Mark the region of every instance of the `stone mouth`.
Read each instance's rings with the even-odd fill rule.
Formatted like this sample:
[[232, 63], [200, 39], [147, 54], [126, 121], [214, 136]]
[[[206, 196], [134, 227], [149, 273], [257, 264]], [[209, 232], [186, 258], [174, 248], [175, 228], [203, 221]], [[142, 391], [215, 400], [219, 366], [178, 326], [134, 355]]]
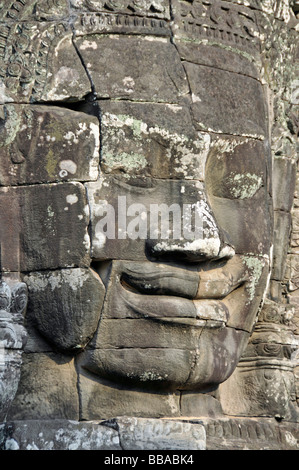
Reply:
[[216, 268], [211, 276], [207, 279], [206, 273], [195, 270], [191, 271], [186, 269], [160, 265], [147, 269], [141, 270], [136, 262], [136, 266], [130, 267], [121, 273], [120, 279], [120, 283], [124, 289], [136, 294], [154, 296], [172, 296], [197, 301], [202, 299], [219, 300], [225, 299], [229, 295], [243, 285], [249, 280], [247, 275], [243, 273], [239, 273], [238, 277], [231, 275], [227, 275], [223, 276], [221, 271]]
[[165, 276], [161, 278], [161, 273], [156, 273], [152, 272], [134, 277], [131, 273], [122, 273], [120, 280], [120, 294], [127, 307], [138, 316], [165, 323], [197, 327], [205, 327], [217, 328], [225, 326], [230, 316], [229, 307], [232, 298], [234, 304], [237, 298], [243, 289], [246, 282], [243, 278], [237, 282], [225, 281], [219, 278], [219, 284], [222, 287], [217, 290], [215, 287], [210, 291], [206, 290], [205, 295], [201, 295], [198, 286], [200, 282], [200, 276], [198, 272], [193, 272], [190, 277], [190, 272], [186, 271], [186, 277], [185, 281], [181, 276], [176, 277], [175, 273], [168, 271]]

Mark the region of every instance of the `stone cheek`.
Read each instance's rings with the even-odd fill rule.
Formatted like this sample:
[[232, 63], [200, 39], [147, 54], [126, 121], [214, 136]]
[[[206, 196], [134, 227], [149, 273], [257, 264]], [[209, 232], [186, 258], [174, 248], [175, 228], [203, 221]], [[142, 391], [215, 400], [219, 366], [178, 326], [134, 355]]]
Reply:
[[51, 106], [38, 106], [8, 104], [0, 107], [2, 119], [0, 157], [1, 155], [1, 168], [0, 185], [32, 184], [65, 181], [81, 181], [96, 180], [98, 175], [99, 155], [99, 123], [97, 118], [83, 113]]
[[61, 350], [68, 350], [77, 352], [84, 348], [93, 336], [96, 330], [100, 316], [105, 293], [104, 285], [98, 275], [92, 269], [73, 268], [44, 272], [34, 272], [24, 278], [29, 290], [30, 301], [27, 314], [27, 321], [36, 327], [43, 336]]
[[62, 184], [38, 185], [0, 188], [1, 198], [1, 215], [3, 223], [0, 230], [2, 237], [2, 271], [31, 271], [66, 267], [89, 266], [89, 237], [87, 232], [88, 220], [87, 202], [84, 187], [79, 183], [64, 183]]

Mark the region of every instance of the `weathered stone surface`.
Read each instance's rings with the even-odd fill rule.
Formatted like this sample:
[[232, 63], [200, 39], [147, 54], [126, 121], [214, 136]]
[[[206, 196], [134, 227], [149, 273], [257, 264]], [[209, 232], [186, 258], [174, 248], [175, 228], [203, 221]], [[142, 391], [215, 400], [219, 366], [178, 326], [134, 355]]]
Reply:
[[[292, 211], [292, 230], [290, 243], [289, 252], [296, 255], [299, 254], [299, 209], [298, 207], [294, 207]], [[289, 234], [289, 232], [287, 232], [287, 226], [285, 232], [285, 233]], [[288, 216], [286, 214], [285, 218], [286, 220]]]
[[29, 290], [30, 300], [27, 313], [27, 321], [32, 322], [41, 334], [57, 347], [64, 350], [79, 350], [85, 347], [88, 342], [93, 336], [96, 330], [101, 313], [105, 292], [104, 286], [100, 278], [93, 270], [76, 268], [74, 269], [62, 269], [57, 271], [39, 272], [32, 273], [24, 278]]
[[23, 324], [23, 315], [25, 312], [27, 304], [27, 285], [10, 278], [6, 278], [6, 281], [0, 280], [0, 422], [5, 421], [6, 416], [10, 406], [15, 396], [19, 384], [23, 350], [27, 339], [27, 334]]
[[[254, 331], [250, 338], [249, 343], [235, 371], [229, 379], [220, 386], [220, 398], [224, 413], [241, 416], [274, 416], [278, 418], [296, 422], [298, 418], [298, 412], [294, 397], [295, 384], [294, 379], [294, 364], [291, 358], [297, 347], [297, 342], [292, 331], [292, 318], [295, 310], [291, 306], [266, 300], [260, 314]], [[232, 390], [236, 392], [234, 400], [230, 399]]]
[[[102, 319], [98, 335], [92, 345], [95, 343], [96, 347], [103, 349], [124, 348], [150, 348], [152, 347], [165, 348], [169, 347], [169, 332], [170, 328], [173, 344], [182, 349], [190, 349], [198, 345], [200, 334], [204, 325], [202, 321], [202, 327], [198, 326], [197, 330], [187, 325], [183, 329], [181, 325], [169, 327], [166, 323], [151, 322], [145, 319]], [[188, 334], [188, 330], [191, 330], [191, 334]]]
[[130, 15], [144, 16], [170, 19], [169, 4], [168, 0], [160, 0], [143, 2], [131, 0], [120, 1], [108, 3], [102, 0], [90, 1], [71, 0], [70, 4], [75, 10], [112, 13]]
[[83, 423], [78, 421], [56, 420], [38, 420], [26, 420], [10, 422], [2, 426], [0, 433], [2, 437], [0, 445], [1, 450], [43, 450], [45, 451], [56, 450], [121, 450], [118, 432], [110, 427], [96, 423]]
[[[83, 363], [85, 368], [93, 373], [110, 381], [123, 383], [129, 386], [162, 391], [164, 390], [168, 391], [183, 387], [188, 380], [191, 368], [196, 357], [196, 350], [186, 350], [173, 348], [139, 348], [117, 349], [98, 349], [86, 351], [84, 355]], [[177, 369], [172, 368], [175, 360]]]
[[37, 106], [9, 104], [1, 107], [2, 122], [0, 151], [1, 167], [0, 185], [11, 185], [40, 183], [72, 180], [77, 181], [97, 180], [99, 161], [99, 123], [97, 118], [85, 114], [62, 108], [51, 106]]
[[293, 203], [296, 179], [296, 170], [297, 166], [295, 161], [290, 159], [281, 157], [282, 158], [276, 157], [273, 162], [273, 206], [274, 210], [289, 211], [291, 210]]
[[[1, 426], [0, 450], [123, 450], [162, 450], [166, 449], [175, 451], [186, 450], [206, 450], [206, 435], [204, 427], [199, 423], [188, 423], [184, 421], [172, 421], [152, 419], [132, 418], [116, 418], [108, 421], [83, 423], [74, 421], [55, 420], [55, 422], [47, 420], [42, 421], [34, 420], [30, 422], [24, 421], [14, 421]], [[123, 456], [111, 454], [110, 459], [115, 461], [110, 464], [118, 462]], [[125, 463], [129, 462], [128, 457], [124, 457]]]
[[220, 136], [212, 136], [205, 168], [205, 183], [207, 188], [207, 192], [214, 196], [231, 199], [248, 199], [254, 196], [260, 188], [265, 187], [270, 189], [271, 181], [268, 171], [268, 167], [270, 164], [270, 156], [267, 144], [254, 139], [249, 139], [222, 135]]
[[278, 423], [274, 420], [253, 418], [249, 419], [235, 418], [228, 418], [216, 419], [204, 419], [200, 421], [205, 425], [207, 440], [207, 450], [227, 450], [231, 449], [236, 450], [298, 450], [298, 425], [290, 423]]
[[13, 271], [29, 271], [62, 267], [87, 266], [89, 262], [89, 238], [87, 233], [88, 217], [88, 207], [84, 187], [79, 183], [63, 183], [59, 184], [23, 186], [6, 188], [0, 188], [1, 218], [2, 222], [0, 231], [1, 235], [2, 270]]
[[[0, 427], [2, 449], [22, 448], [85, 449], [158, 449], [205, 448], [204, 429], [208, 435], [207, 449], [298, 448], [299, 358], [298, 189], [295, 185], [298, 145], [298, 78], [297, 61], [298, 7], [287, 0], [180, 0], [147, 2], [138, 0], [0, 1], [0, 275], [25, 280], [29, 288], [29, 308], [25, 315], [16, 296], [7, 307], [7, 295], [0, 293], [0, 336], [10, 368], [7, 376], [0, 371], [1, 419], [20, 420]], [[26, 345], [21, 342], [23, 320], [29, 337]], [[16, 389], [22, 352], [24, 361], [17, 395]]]
[[[199, 181], [185, 180], [170, 180], [143, 178], [131, 178], [124, 181], [117, 176], [103, 175], [97, 182], [86, 184], [91, 214], [91, 255], [95, 260], [120, 259], [141, 260], [167, 258], [171, 256], [176, 260], [183, 257], [194, 259], [212, 259], [221, 256], [221, 249], [225, 246], [227, 241], [217, 224], [202, 185]], [[161, 213], [163, 224], [159, 219]]]
[[108, 98], [129, 99], [140, 101], [178, 103], [182, 97], [188, 93], [187, 79], [175, 47], [166, 39], [157, 39], [149, 40], [139, 37], [128, 37], [90, 35], [76, 39], [76, 44], [94, 84], [97, 98]]
[[[166, 19], [156, 17], [156, 12], [151, 11], [149, 15], [146, 16], [132, 15], [132, 9], [130, 9], [130, 14], [111, 14], [111, 11], [84, 12], [75, 17], [74, 20], [73, 26], [76, 36], [85, 36], [89, 34], [120, 34], [135, 35], [137, 34], [158, 37], [171, 37], [170, 22]], [[164, 16], [168, 17], [168, 13]], [[93, 8], [89, 10], [95, 10]]]
[[68, 0], [60, 0], [53, 3], [47, 0], [42, 0], [40, 1], [34, 0], [24, 2], [18, 1], [17, 3], [9, 2], [2, 2], [0, 9], [2, 21], [6, 21], [9, 22], [14, 21], [38, 19], [41, 20], [59, 20], [63, 18], [68, 15], [69, 9]]
[[271, 244], [271, 239], [269, 236], [269, 231], [271, 227], [271, 215], [263, 202], [267, 196], [265, 188], [261, 188], [251, 199], [233, 199], [214, 197], [210, 198], [212, 208], [219, 225], [228, 233], [236, 252], [240, 254], [247, 253], [259, 256], [268, 255]]
[[[0, 394], [1, 401], [0, 410], [0, 417], [1, 423], [5, 421], [8, 411], [15, 397], [18, 387], [20, 378], [22, 359], [22, 350], [5, 349], [1, 345], [0, 352], [0, 356], [1, 360], [0, 365], [0, 383], [1, 381]], [[1, 330], [1, 334], [2, 332], [3, 323], [1, 320], [0, 324]]]
[[[186, 62], [184, 65], [190, 85], [193, 103], [191, 108], [198, 129], [204, 131], [211, 131], [219, 133], [248, 136], [259, 138], [263, 138], [266, 132], [264, 100], [262, 87], [257, 81], [247, 77], [218, 69], [199, 65]], [[232, 102], [236, 104], [232, 108], [231, 104]], [[213, 107], [213, 113], [209, 112]]]
[[85, 420], [109, 419], [118, 416], [133, 416], [148, 418], [161, 418], [166, 416], [172, 418], [180, 416], [180, 395], [178, 392], [174, 393], [154, 393], [132, 387], [126, 387], [123, 385], [101, 379], [88, 371], [84, 368], [80, 368], [78, 384], [80, 394], [81, 414], [80, 419]]
[[189, 392], [182, 392], [181, 397], [181, 414], [184, 418], [197, 416], [215, 418], [223, 415], [223, 413], [219, 400], [208, 394]]
[[[151, 419], [129, 418], [115, 418], [107, 421], [97, 422], [81, 422], [60, 420], [26, 421], [13, 421], [1, 425], [0, 432], [1, 450], [120, 450], [120, 444], [127, 450], [232, 450], [298, 450], [298, 428], [290, 423], [278, 423], [268, 419], [252, 419], [228, 418], [216, 419], [204, 418], [199, 421], [175, 420], [169, 421]], [[113, 463], [116, 464], [116, 458], [123, 458], [117, 454]], [[158, 432], [159, 442], [155, 437]], [[164, 436], [160, 435], [164, 429]], [[128, 462], [126, 455], [124, 462]]]
[[237, 54], [232, 50], [226, 49], [211, 40], [211, 44], [203, 43], [198, 43], [191, 41], [186, 41], [175, 39], [175, 43], [181, 56], [182, 60], [196, 64], [209, 66], [214, 68], [221, 69], [258, 79], [260, 78], [258, 66], [256, 63], [252, 62], [249, 57], [245, 55]]
[[141, 450], [145, 449], [152, 450], [205, 450], [206, 446], [206, 435], [204, 427], [200, 424], [194, 424], [185, 422], [161, 420], [129, 418], [120, 418], [115, 420], [118, 427], [121, 442], [124, 450]]
[[[51, 352], [45, 353], [23, 354], [23, 363], [19, 387], [14, 401], [9, 411], [7, 419], [19, 420], [66, 419], [74, 420], [79, 418], [79, 399], [77, 391], [77, 376], [74, 364], [74, 360], [68, 356]], [[32, 372], [34, 376], [33, 380]]]
[[[210, 203], [216, 219], [219, 224], [228, 235], [231, 243], [238, 254], [248, 253], [268, 256], [271, 244], [272, 216], [271, 201], [268, 194], [271, 190], [271, 179], [269, 174], [270, 160], [269, 149], [267, 143], [254, 140], [235, 137], [217, 136], [212, 139], [205, 169], [205, 181]], [[268, 199], [269, 208], [262, 202]]]
[[56, 101], [81, 99], [92, 91], [88, 77], [72, 42], [72, 32], [68, 23], [55, 22], [26, 22], [20, 23], [10, 22], [4, 27], [1, 60], [0, 103], [17, 102]]
[[249, 364], [248, 369], [240, 367], [234, 375], [231, 380], [229, 379], [222, 388], [221, 393], [227, 398], [233, 389], [236, 393], [234, 407], [229, 399], [227, 405], [225, 397], [221, 402], [225, 414], [251, 417], [260, 416], [270, 417], [274, 416], [280, 419], [292, 420], [292, 413], [296, 421], [296, 411], [290, 404], [290, 392], [294, 378], [294, 374], [290, 367], [288, 371], [285, 367], [280, 370], [278, 363], [275, 367], [257, 367], [254, 374], [252, 370], [253, 364]]
[[290, 213], [281, 211], [274, 211], [274, 242], [273, 259], [272, 278], [278, 280], [282, 280], [284, 276], [285, 261], [287, 254], [292, 221]]
[[234, 4], [240, 2], [224, 2], [220, 1], [198, 2], [187, 3], [179, 0], [172, 1], [172, 11], [174, 18], [174, 35], [175, 39], [181, 39], [197, 43], [205, 43], [220, 44], [223, 48], [230, 49], [236, 53], [245, 51], [253, 56], [257, 56], [259, 44], [258, 26], [254, 12], [242, 6]]
[[124, 173], [131, 176], [141, 176], [145, 177], [204, 180], [204, 168], [210, 142], [210, 136], [196, 131], [194, 129], [189, 108], [186, 104], [180, 105], [99, 101], [102, 119], [101, 123], [102, 147], [101, 169], [107, 174], [119, 174]]

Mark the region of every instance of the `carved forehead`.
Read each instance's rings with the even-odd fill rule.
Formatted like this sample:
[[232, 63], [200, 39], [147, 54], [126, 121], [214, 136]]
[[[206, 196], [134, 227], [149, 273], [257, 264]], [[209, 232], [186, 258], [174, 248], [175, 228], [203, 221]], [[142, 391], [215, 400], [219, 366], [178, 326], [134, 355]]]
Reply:
[[[261, 66], [261, 40], [267, 36], [264, 31], [264, 13], [278, 14], [273, 1], [260, 2], [207, 0], [203, 1], [163, 0], [149, 2], [134, 0], [97, 1], [87, 0], [67, 2], [6, 2], [0, 9], [6, 23], [1, 26], [1, 44], [0, 57], [2, 64], [0, 74], [3, 85], [0, 90], [2, 102], [14, 101], [23, 103], [71, 100], [80, 100], [93, 90], [77, 52], [79, 47], [82, 55], [85, 48], [94, 59], [102, 60], [101, 69], [102, 76], [113, 62], [128, 69], [133, 65], [116, 59], [118, 54], [134, 54], [142, 68], [147, 67], [148, 80], [146, 86], [150, 89], [157, 61], [161, 69], [165, 62], [174, 63], [168, 86], [171, 94], [172, 81], [179, 80], [183, 73], [175, 65], [181, 60], [234, 72], [258, 79]], [[119, 36], [119, 41], [107, 41], [107, 35]], [[123, 77], [129, 90], [132, 82], [127, 80], [128, 74]], [[101, 39], [98, 46], [93, 40], [93, 36]], [[110, 64], [106, 57], [110, 49], [111, 57]], [[160, 74], [153, 85], [159, 85]], [[132, 99], [140, 99], [130, 91]], [[165, 87], [163, 80], [159, 87]], [[164, 101], [170, 101], [168, 96]]]

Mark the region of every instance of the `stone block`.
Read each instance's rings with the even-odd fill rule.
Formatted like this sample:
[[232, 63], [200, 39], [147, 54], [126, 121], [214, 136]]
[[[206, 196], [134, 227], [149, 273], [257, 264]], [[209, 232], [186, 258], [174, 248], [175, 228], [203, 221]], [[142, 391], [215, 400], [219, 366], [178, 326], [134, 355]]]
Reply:
[[[99, 422], [84, 422], [61, 420], [45, 420], [11, 421], [0, 425], [0, 450], [103, 450], [107, 451], [120, 450], [178, 451], [190, 450], [298, 450], [298, 426], [294, 423], [278, 423], [269, 419], [253, 418], [237, 418], [227, 417], [192, 419], [174, 419], [170, 420], [148, 419], [133, 417], [117, 417], [112, 419]], [[130, 464], [133, 466], [138, 456], [133, 457], [117, 452], [108, 454], [105, 458], [105, 463], [112, 465]], [[192, 463], [198, 462], [193, 453]], [[189, 462], [189, 454], [183, 462]]]
[[3, 20], [16, 22], [23, 21], [27, 21], [36, 19], [49, 21], [50, 20], [60, 20], [68, 16], [69, 10], [69, 5], [67, 0], [60, 0], [59, 2], [51, 3], [45, 1], [41, 1], [37, 2], [36, 0], [28, 3], [26, 2], [19, 2], [16, 4], [12, 4], [8, 2], [5, 2], [1, 5], [0, 10], [1, 16]]
[[174, 325], [169, 325], [166, 323], [150, 321], [146, 319], [102, 319], [95, 339], [91, 344], [98, 348], [108, 350], [115, 348], [168, 348], [170, 345], [170, 333], [171, 335], [171, 340], [178, 348], [185, 349], [197, 348], [201, 332], [204, 325], [196, 330], [190, 326]]
[[3, 118], [1, 130], [0, 163], [0, 185], [12, 185], [42, 183], [73, 180], [80, 181], [96, 180], [98, 175], [99, 157], [99, 124], [97, 118], [86, 114], [60, 107], [48, 106], [17, 105], [9, 104], [1, 107]]
[[[1, 399], [0, 408], [0, 422], [4, 422], [6, 418], [9, 409], [17, 391], [19, 383], [20, 375], [20, 371], [22, 360], [22, 350], [4, 349], [0, 340], [0, 395]], [[0, 321], [0, 323], [0, 329], [2, 326]]]
[[277, 280], [283, 280], [285, 272], [286, 264], [286, 259], [289, 247], [290, 234], [291, 234], [292, 219], [290, 213], [281, 211], [274, 211], [274, 237], [273, 260], [273, 264], [271, 278]]
[[296, 163], [292, 160], [287, 158], [279, 157], [275, 157], [273, 163], [273, 206], [274, 210], [290, 211], [292, 207], [293, 203], [296, 180], [296, 173], [297, 167]]
[[[225, 414], [230, 415], [252, 417], [274, 417], [291, 421], [298, 416], [298, 411], [293, 414], [292, 406], [290, 396], [291, 385], [294, 380], [293, 370], [285, 363], [278, 364], [278, 360], [272, 364], [266, 357], [263, 362], [251, 361], [247, 365], [245, 362], [239, 366], [227, 381], [220, 385], [220, 399], [223, 410]], [[231, 398], [234, 392], [234, 399]]]
[[16, 102], [21, 103], [77, 100], [82, 98], [92, 91], [88, 77], [72, 42], [72, 32], [68, 22], [42, 21], [34, 21], [20, 23], [10, 22], [4, 30], [3, 40], [5, 51], [2, 60], [0, 83], [0, 103]]
[[[197, 271], [189, 271], [158, 263], [146, 262], [114, 261], [109, 267], [109, 282], [105, 281], [107, 292], [102, 316], [102, 320], [107, 319], [109, 320], [114, 319], [118, 320], [147, 318], [150, 312], [154, 320], [167, 320], [178, 318], [187, 322], [189, 318], [196, 319], [196, 309], [192, 302], [197, 293], [199, 278]], [[198, 328], [201, 328], [202, 324], [199, 320]], [[179, 286], [184, 278], [184, 284], [181, 284], [182, 290]], [[185, 302], [180, 301], [183, 297]], [[164, 325], [167, 330], [167, 323]]]
[[80, 397], [81, 413], [80, 420], [88, 420], [109, 419], [118, 416], [135, 416], [149, 418], [161, 418], [167, 416], [171, 418], [180, 417], [179, 405], [180, 397], [180, 393], [158, 393], [151, 391], [142, 390], [131, 387], [127, 388], [124, 384], [119, 384], [101, 379], [80, 366], [78, 386]]
[[113, 102], [103, 100], [98, 102], [101, 112], [102, 155], [101, 162], [101, 170], [108, 174], [124, 174], [124, 176], [144, 176], [156, 178], [203, 180], [205, 164], [209, 148], [210, 136], [202, 134], [194, 129], [188, 105], [174, 105], [145, 103]]
[[0, 433], [3, 436], [0, 443], [1, 450], [40, 450], [44, 451], [79, 450], [83, 451], [90, 450], [98, 450], [102, 451], [121, 450], [118, 431], [95, 422], [87, 423], [72, 420], [72, 421], [60, 419], [56, 420], [45, 420], [30, 420], [14, 421], [4, 424]]
[[134, 348], [133, 347], [120, 349], [88, 349], [82, 355], [82, 366], [87, 370], [105, 380], [133, 387], [136, 387], [147, 390], [172, 391], [178, 388], [182, 388], [188, 379], [196, 357], [196, 350], [188, 350], [172, 348]]
[[170, 19], [169, 4], [167, 0], [161, 0], [142, 2], [138, 2], [131, 0], [106, 4], [108, 3], [104, 1], [98, 1], [84, 2], [76, 0], [71, 0], [70, 4], [72, 9], [86, 12], [113, 13], [119, 15], [128, 15], [155, 18], [163, 18]]
[[61, 350], [73, 350], [77, 351], [85, 347], [88, 342], [93, 336], [96, 330], [100, 316], [105, 293], [104, 285], [98, 275], [91, 269], [72, 268], [53, 271], [34, 272], [24, 278], [29, 290], [29, 302], [26, 319], [37, 328], [41, 335]]
[[299, 208], [295, 206], [293, 209], [291, 214], [292, 218], [292, 230], [291, 234], [289, 251], [290, 253], [295, 255], [299, 254]]
[[[162, 12], [152, 11], [146, 15], [134, 14], [133, 8], [136, 8], [136, 3], [132, 4], [132, 0], [130, 7], [126, 9], [127, 13], [112, 14], [110, 9], [112, 4], [107, 8], [108, 3], [104, 5], [105, 9], [98, 5], [90, 6], [88, 11], [80, 11], [78, 15], [74, 19], [73, 28], [77, 37], [84, 36], [91, 34], [109, 34], [134, 35], [158, 37], [171, 37], [171, 32], [169, 18], [169, 11]], [[145, 2], [142, 7], [146, 8], [151, 3]]]
[[269, 188], [271, 179], [269, 170], [271, 157], [267, 143], [252, 139], [235, 136], [214, 135], [211, 138], [205, 171], [205, 182], [208, 194], [218, 197], [243, 200], [253, 198], [257, 191], [264, 187]]
[[5, 187], [7, 188], [0, 188], [0, 217], [1, 221], [0, 228], [1, 262], [1, 271], [18, 272], [20, 271], [20, 258], [21, 254], [20, 237], [22, 220], [21, 222], [21, 206], [18, 189]]
[[124, 450], [170, 450], [174, 451], [185, 450], [205, 450], [206, 446], [206, 433], [204, 427], [199, 423], [195, 424], [177, 420], [163, 420], [135, 418], [118, 418], [115, 422], [118, 427], [121, 442]]
[[268, 294], [269, 298], [274, 301], [280, 303], [282, 300], [283, 287], [281, 282], [280, 281], [270, 280]]
[[252, 198], [238, 199], [229, 199], [224, 197], [210, 196], [211, 207], [220, 226], [229, 236], [230, 241], [234, 247], [236, 253], [240, 254], [269, 255], [271, 244], [272, 215], [266, 203], [268, 196], [263, 186]]
[[115, 36], [87, 35], [88, 36], [76, 38], [76, 44], [94, 84], [96, 94], [98, 98], [125, 99], [132, 99], [136, 101], [165, 102], [174, 104], [179, 102], [182, 96], [186, 95], [189, 91], [185, 73], [176, 49], [167, 38], [155, 38], [151, 40], [133, 35], [129, 37], [123, 35]]
[[[179, 0], [173, 0], [172, 4], [173, 28], [174, 40], [182, 39], [192, 45], [192, 43], [218, 45], [223, 49], [229, 50], [235, 53], [241, 51], [242, 55], [249, 58], [258, 56], [260, 42], [258, 34], [259, 31], [255, 13], [248, 8], [244, 8], [243, 4], [248, 7], [248, 2], [239, 1], [233, 1], [222, 3], [222, 1], [209, 2], [183, 2]], [[252, 0], [249, 5], [252, 6]]]
[[208, 393], [206, 394], [190, 392], [182, 392], [181, 397], [181, 415], [184, 417], [196, 417], [194, 416], [203, 417], [207, 417], [214, 418], [221, 416], [223, 413], [219, 400], [218, 400]]
[[286, 261], [285, 277], [284, 281], [287, 285], [288, 289], [288, 293], [292, 293], [295, 292], [295, 296], [299, 286], [299, 255], [297, 254], [288, 254]]
[[78, 419], [79, 415], [79, 399], [77, 389], [77, 376], [74, 364], [74, 360], [69, 356], [65, 356], [58, 353], [46, 352], [48, 353], [23, 354], [23, 360], [20, 383], [15, 399], [12, 404], [8, 414], [7, 419], [19, 420], [68, 419]]
[[0, 422], [5, 421], [7, 412], [15, 396], [19, 383], [23, 349], [26, 343], [27, 335], [25, 328], [23, 326], [23, 316], [26, 310], [27, 302], [27, 286], [15, 279], [5, 277], [5, 281], [0, 280], [0, 398]]
[[186, 42], [176, 38], [175, 43], [181, 56], [182, 60], [196, 64], [209, 66], [215, 68], [237, 73], [257, 79], [259, 79], [259, 73], [257, 65], [252, 62], [249, 58], [240, 54], [236, 54], [234, 51], [221, 47], [218, 43], [208, 44], [192, 42]]
[[239, 418], [225, 417], [216, 419], [206, 418], [200, 420], [206, 430], [206, 450], [275, 450], [279, 451], [284, 450], [298, 450], [298, 424], [285, 422], [279, 423], [275, 420], [264, 418]]
[[98, 181], [86, 184], [91, 213], [91, 255], [95, 260], [128, 259], [126, 260], [146, 261], [147, 257], [158, 258], [164, 255], [164, 249], [177, 253], [185, 250], [191, 258], [196, 254], [191, 241], [199, 239], [198, 247], [202, 240], [202, 245], [214, 247], [216, 257], [218, 253], [217, 244], [219, 244], [218, 229], [205, 194], [201, 182], [189, 180], [171, 180], [144, 178], [134, 178], [125, 180], [117, 175], [102, 175]]
[[[52, 421], [48, 420], [14, 421], [1, 425], [0, 430], [0, 450], [88, 450], [113, 451], [146, 450], [158, 451], [167, 449], [171, 451], [192, 450], [206, 450], [206, 434], [204, 426], [199, 423], [193, 423], [180, 420], [164, 420], [129, 417], [123, 418], [117, 417], [110, 420], [98, 422], [84, 422], [61, 420]], [[105, 464], [117, 465], [131, 463], [134, 467], [140, 457], [127, 456], [122, 453], [105, 453]]]
[[87, 227], [89, 222], [87, 201], [84, 186], [79, 183], [58, 183], [49, 185], [38, 185], [0, 188], [0, 201], [1, 223], [0, 232], [2, 267], [2, 271], [31, 271], [64, 267], [89, 266], [89, 238], [87, 232]]
[[249, 77], [211, 67], [194, 64], [186, 62], [184, 64], [190, 86], [193, 100], [192, 109], [193, 114], [198, 130], [205, 131], [210, 131], [227, 134], [249, 136], [257, 138], [263, 138], [266, 134], [266, 116], [264, 104], [265, 101], [261, 84], [256, 80]]

